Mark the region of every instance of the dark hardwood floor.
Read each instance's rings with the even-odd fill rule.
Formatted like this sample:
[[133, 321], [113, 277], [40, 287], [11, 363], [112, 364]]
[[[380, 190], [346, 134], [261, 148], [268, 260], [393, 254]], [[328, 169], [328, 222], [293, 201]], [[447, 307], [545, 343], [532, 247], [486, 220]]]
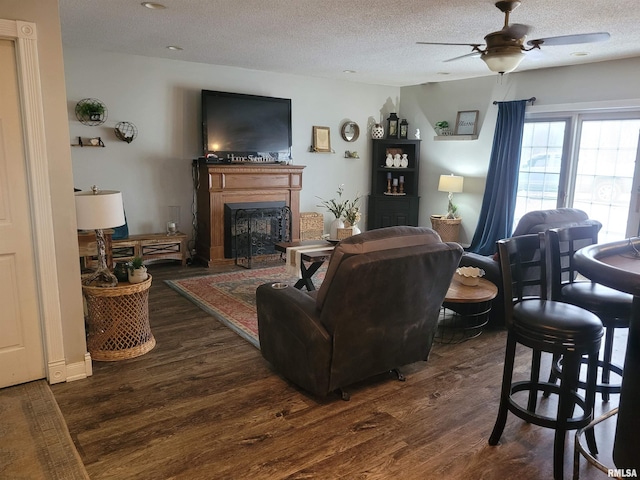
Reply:
[[[166, 265], [150, 265], [149, 270], [154, 278], [149, 297], [151, 326], [158, 344], [151, 352], [138, 358], [116, 362], [93, 362], [93, 376], [85, 380], [51, 386], [91, 479], [350, 479], [551, 479], [553, 431], [524, 423], [510, 413], [500, 446], [492, 447], [486, 444], [497, 413], [506, 332], [488, 330], [479, 337], [457, 345], [434, 345], [429, 361], [405, 366], [406, 383], [384, 375], [350, 387], [351, 401], [345, 402], [336, 395], [321, 400], [304, 393], [279, 376], [261, 356], [259, 351], [170, 288], [162, 281], [232, 269], [234, 265], [212, 269]], [[615, 420], [605, 423], [596, 430], [602, 461], [610, 463]], [[565, 478], [572, 478], [573, 432], [566, 441]], [[581, 479], [599, 479], [607, 476], [581, 460]], [[597, 415], [617, 405], [616, 394], [608, 405], [597, 399]], [[623, 357], [626, 335], [616, 340], [616, 357]], [[519, 354], [519, 373], [524, 375], [527, 356], [524, 351]], [[547, 375], [548, 362], [542, 371]]]

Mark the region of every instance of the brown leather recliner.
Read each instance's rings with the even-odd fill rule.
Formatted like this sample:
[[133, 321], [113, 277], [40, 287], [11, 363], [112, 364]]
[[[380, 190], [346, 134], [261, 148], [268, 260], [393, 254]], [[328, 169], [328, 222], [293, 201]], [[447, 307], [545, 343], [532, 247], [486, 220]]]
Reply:
[[417, 227], [391, 227], [369, 231], [346, 239], [337, 245], [330, 260], [325, 278], [316, 296], [290, 286], [278, 290], [271, 284], [260, 285], [256, 293], [260, 347], [263, 356], [287, 379], [315, 395], [322, 396], [356, 382], [416, 361], [427, 360], [437, 326], [438, 313], [463, 250], [457, 243], [444, 243], [432, 229]]

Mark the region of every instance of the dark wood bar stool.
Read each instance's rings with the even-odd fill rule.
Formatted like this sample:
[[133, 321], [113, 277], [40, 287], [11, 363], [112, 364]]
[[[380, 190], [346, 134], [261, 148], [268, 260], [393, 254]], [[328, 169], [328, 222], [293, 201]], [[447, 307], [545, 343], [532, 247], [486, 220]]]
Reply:
[[[502, 436], [509, 411], [529, 423], [555, 430], [553, 464], [553, 475], [556, 480], [563, 479], [564, 446], [567, 430], [582, 428], [589, 424], [593, 416], [598, 356], [603, 330], [602, 324], [598, 317], [589, 311], [573, 305], [547, 300], [547, 287], [544, 232], [539, 235], [523, 235], [499, 241], [498, 245], [503, 283], [507, 331], [507, 341], [499, 409], [494, 428], [489, 439], [489, 445], [496, 445]], [[563, 365], [559, 384], [540, 381], [540, 364], [542, 352], [563, 356]], [[517, 344], [528, 347], [533, 351], [529, 381], [512, 381]], [[559, 399], [555, 416], [543, 415], [537, 411], [538, 395], [548, 391]], [[588, 358], [585, 394], [581, 396], [577, 393], [582, 355]], [[593, 454], [598, 453], [593, 430], [585, 432], [589, 449]], [[515, 396], [519, 392], [529, 392], [526, 404]], [[576, 405], [580, 411], [575, 413]]]
[[[576, 305], [589, 310], [600, 318], [605, 329], [605, 336], [603, 358], [599, 360], [600, 380], [596, 386], [596, 391], [601, 393], [603, 401], [608, 402], [611, 394], [619, 394], [621, 389], [622, 367], [612, 363], [613, 342], [616, 328], [629, 328], [633, 297], [629, 294], [589, 281], [577, 280], [578, 274], [574, 260], [574, 253], [581, 248], [598, 243], [598, 225], [584, 225], [547, 230], [547, 247], [550, 271], [551, 299]], [[555, 357], [549, 381], [554, 383], [562, 366], [562, 360]], [[619, 377], [617, 381], [611, 383], [611, 371]], [[580, 387], [585, 388], [582, 381]]]

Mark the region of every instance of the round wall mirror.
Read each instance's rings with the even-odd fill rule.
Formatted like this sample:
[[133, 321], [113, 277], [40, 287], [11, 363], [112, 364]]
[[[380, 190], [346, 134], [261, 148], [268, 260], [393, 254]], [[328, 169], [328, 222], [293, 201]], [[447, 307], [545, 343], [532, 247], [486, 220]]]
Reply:
[[353, 122], [345, 122], [341, 129], [341, 135], [343, 139], [348, 142], [353, 142], [358, 139], [360, 131], [357, 123]]

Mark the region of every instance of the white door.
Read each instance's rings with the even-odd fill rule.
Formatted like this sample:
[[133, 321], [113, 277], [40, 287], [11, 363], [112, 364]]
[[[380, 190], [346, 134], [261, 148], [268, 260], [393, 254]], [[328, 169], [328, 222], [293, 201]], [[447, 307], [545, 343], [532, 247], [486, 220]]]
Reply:
[[39, 309], [39, 299], [36, 284], [30, 209], [25, 156], [23, 146], [23, 134], [18, 85], [15, 44], [9, 40], [0, 40], [0, 388], [46, 377]]

